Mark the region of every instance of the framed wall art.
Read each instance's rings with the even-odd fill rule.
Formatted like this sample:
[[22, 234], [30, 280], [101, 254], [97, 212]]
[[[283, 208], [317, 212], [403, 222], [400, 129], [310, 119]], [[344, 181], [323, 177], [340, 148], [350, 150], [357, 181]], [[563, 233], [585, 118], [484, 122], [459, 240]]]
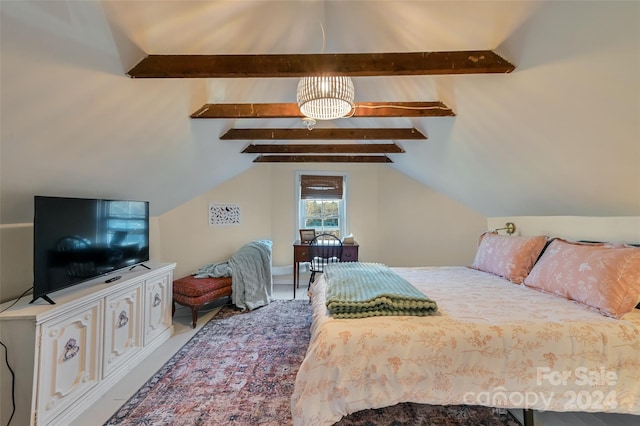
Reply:
[[209, 226], [218, 225], [231, 225], [240, 224], [240, 208], [238, 205], [228, 204], [218, 204], [210, 203], [209, 208]]

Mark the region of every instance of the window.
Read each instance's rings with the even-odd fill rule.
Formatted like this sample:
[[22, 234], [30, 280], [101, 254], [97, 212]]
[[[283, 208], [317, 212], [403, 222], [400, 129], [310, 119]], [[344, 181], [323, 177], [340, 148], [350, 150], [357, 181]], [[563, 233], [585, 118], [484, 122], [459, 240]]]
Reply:
[[325, 233], [330, 233], [341, 239], [346, 233], [345, 208], [345, 175], [298, 174], [299, 224], [299, 229], [316, 229], [316, 234]]

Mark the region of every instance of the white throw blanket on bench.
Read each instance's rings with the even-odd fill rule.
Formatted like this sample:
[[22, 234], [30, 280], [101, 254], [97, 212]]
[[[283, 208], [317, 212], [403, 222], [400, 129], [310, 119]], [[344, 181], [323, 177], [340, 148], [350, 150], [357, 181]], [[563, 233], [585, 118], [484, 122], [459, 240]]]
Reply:
[[269, 304], [272, 299], [272, 241], [266, 240], [257, 240], [249, 243], [240, 248], [227, 262], [223, 262], [205, 265], [192, 275], [197, 278], [232, 276], [232, 301], [238, 308], [251, 310]]

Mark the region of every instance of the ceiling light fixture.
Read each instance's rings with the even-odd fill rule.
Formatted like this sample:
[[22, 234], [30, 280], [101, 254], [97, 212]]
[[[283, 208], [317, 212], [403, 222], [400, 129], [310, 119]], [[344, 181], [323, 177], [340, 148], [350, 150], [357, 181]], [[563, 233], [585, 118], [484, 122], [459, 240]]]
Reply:
[[350, 77], [340, 76], [313, 76], [311, 77], [302, 77], [297, 88], [297, 102], [301, 112], [304, 116], [316, 120], [330, 120], [347, 116], [352, 110], [354, 106], [354, 88], [353, 83]]

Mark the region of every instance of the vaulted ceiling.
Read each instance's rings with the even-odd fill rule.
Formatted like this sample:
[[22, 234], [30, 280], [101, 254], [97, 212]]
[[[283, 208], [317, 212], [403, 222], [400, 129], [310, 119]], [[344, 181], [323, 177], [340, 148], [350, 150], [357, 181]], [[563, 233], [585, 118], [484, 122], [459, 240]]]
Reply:
[[[0, 1], [1, 132], [0, 163], [0, 219], [3, 224], [31, 221], [34, 194], [150, 199], [153, 215], [164, 213], [251, 167], [279, 167], [253, 163], [257, 156], [279, 149], [300, 151], [297, 145], [339, 145], [322, 152], [333, 156], [365, 154], [363, 145], [380, 144], [365, 150], [394, 150], [385, 154], [392, 162], [370, 166], [394, 168], [488, 216], [539, 215], [640, 216], [640, 2], [353, 1], [148, 1]], [[516, 67], [511, 73], [354, 76], [356, 103], [425, 103], [449, 113], [423, 115], [356, 117], [318, 123], [315, 129], [328, 135], [327, 140], [306, 142], [307, 126], [294, 114], [265, 118], [204, 118], [208, 111], [227, 104], [294, 104], [298, 77], [132, 78], [127, 74], [148, 55], [286, 55], [492, 51]], [[395, 131], [420, 133], [428, 139], [403, 139]], [[367, 137], [373, 128], [390, 132], [387, 139]], [[280, 129], [288, 131], [257, 139], [254, 133]], [[359, 140], [341, 140], [349, 134], [360, 134]]]

